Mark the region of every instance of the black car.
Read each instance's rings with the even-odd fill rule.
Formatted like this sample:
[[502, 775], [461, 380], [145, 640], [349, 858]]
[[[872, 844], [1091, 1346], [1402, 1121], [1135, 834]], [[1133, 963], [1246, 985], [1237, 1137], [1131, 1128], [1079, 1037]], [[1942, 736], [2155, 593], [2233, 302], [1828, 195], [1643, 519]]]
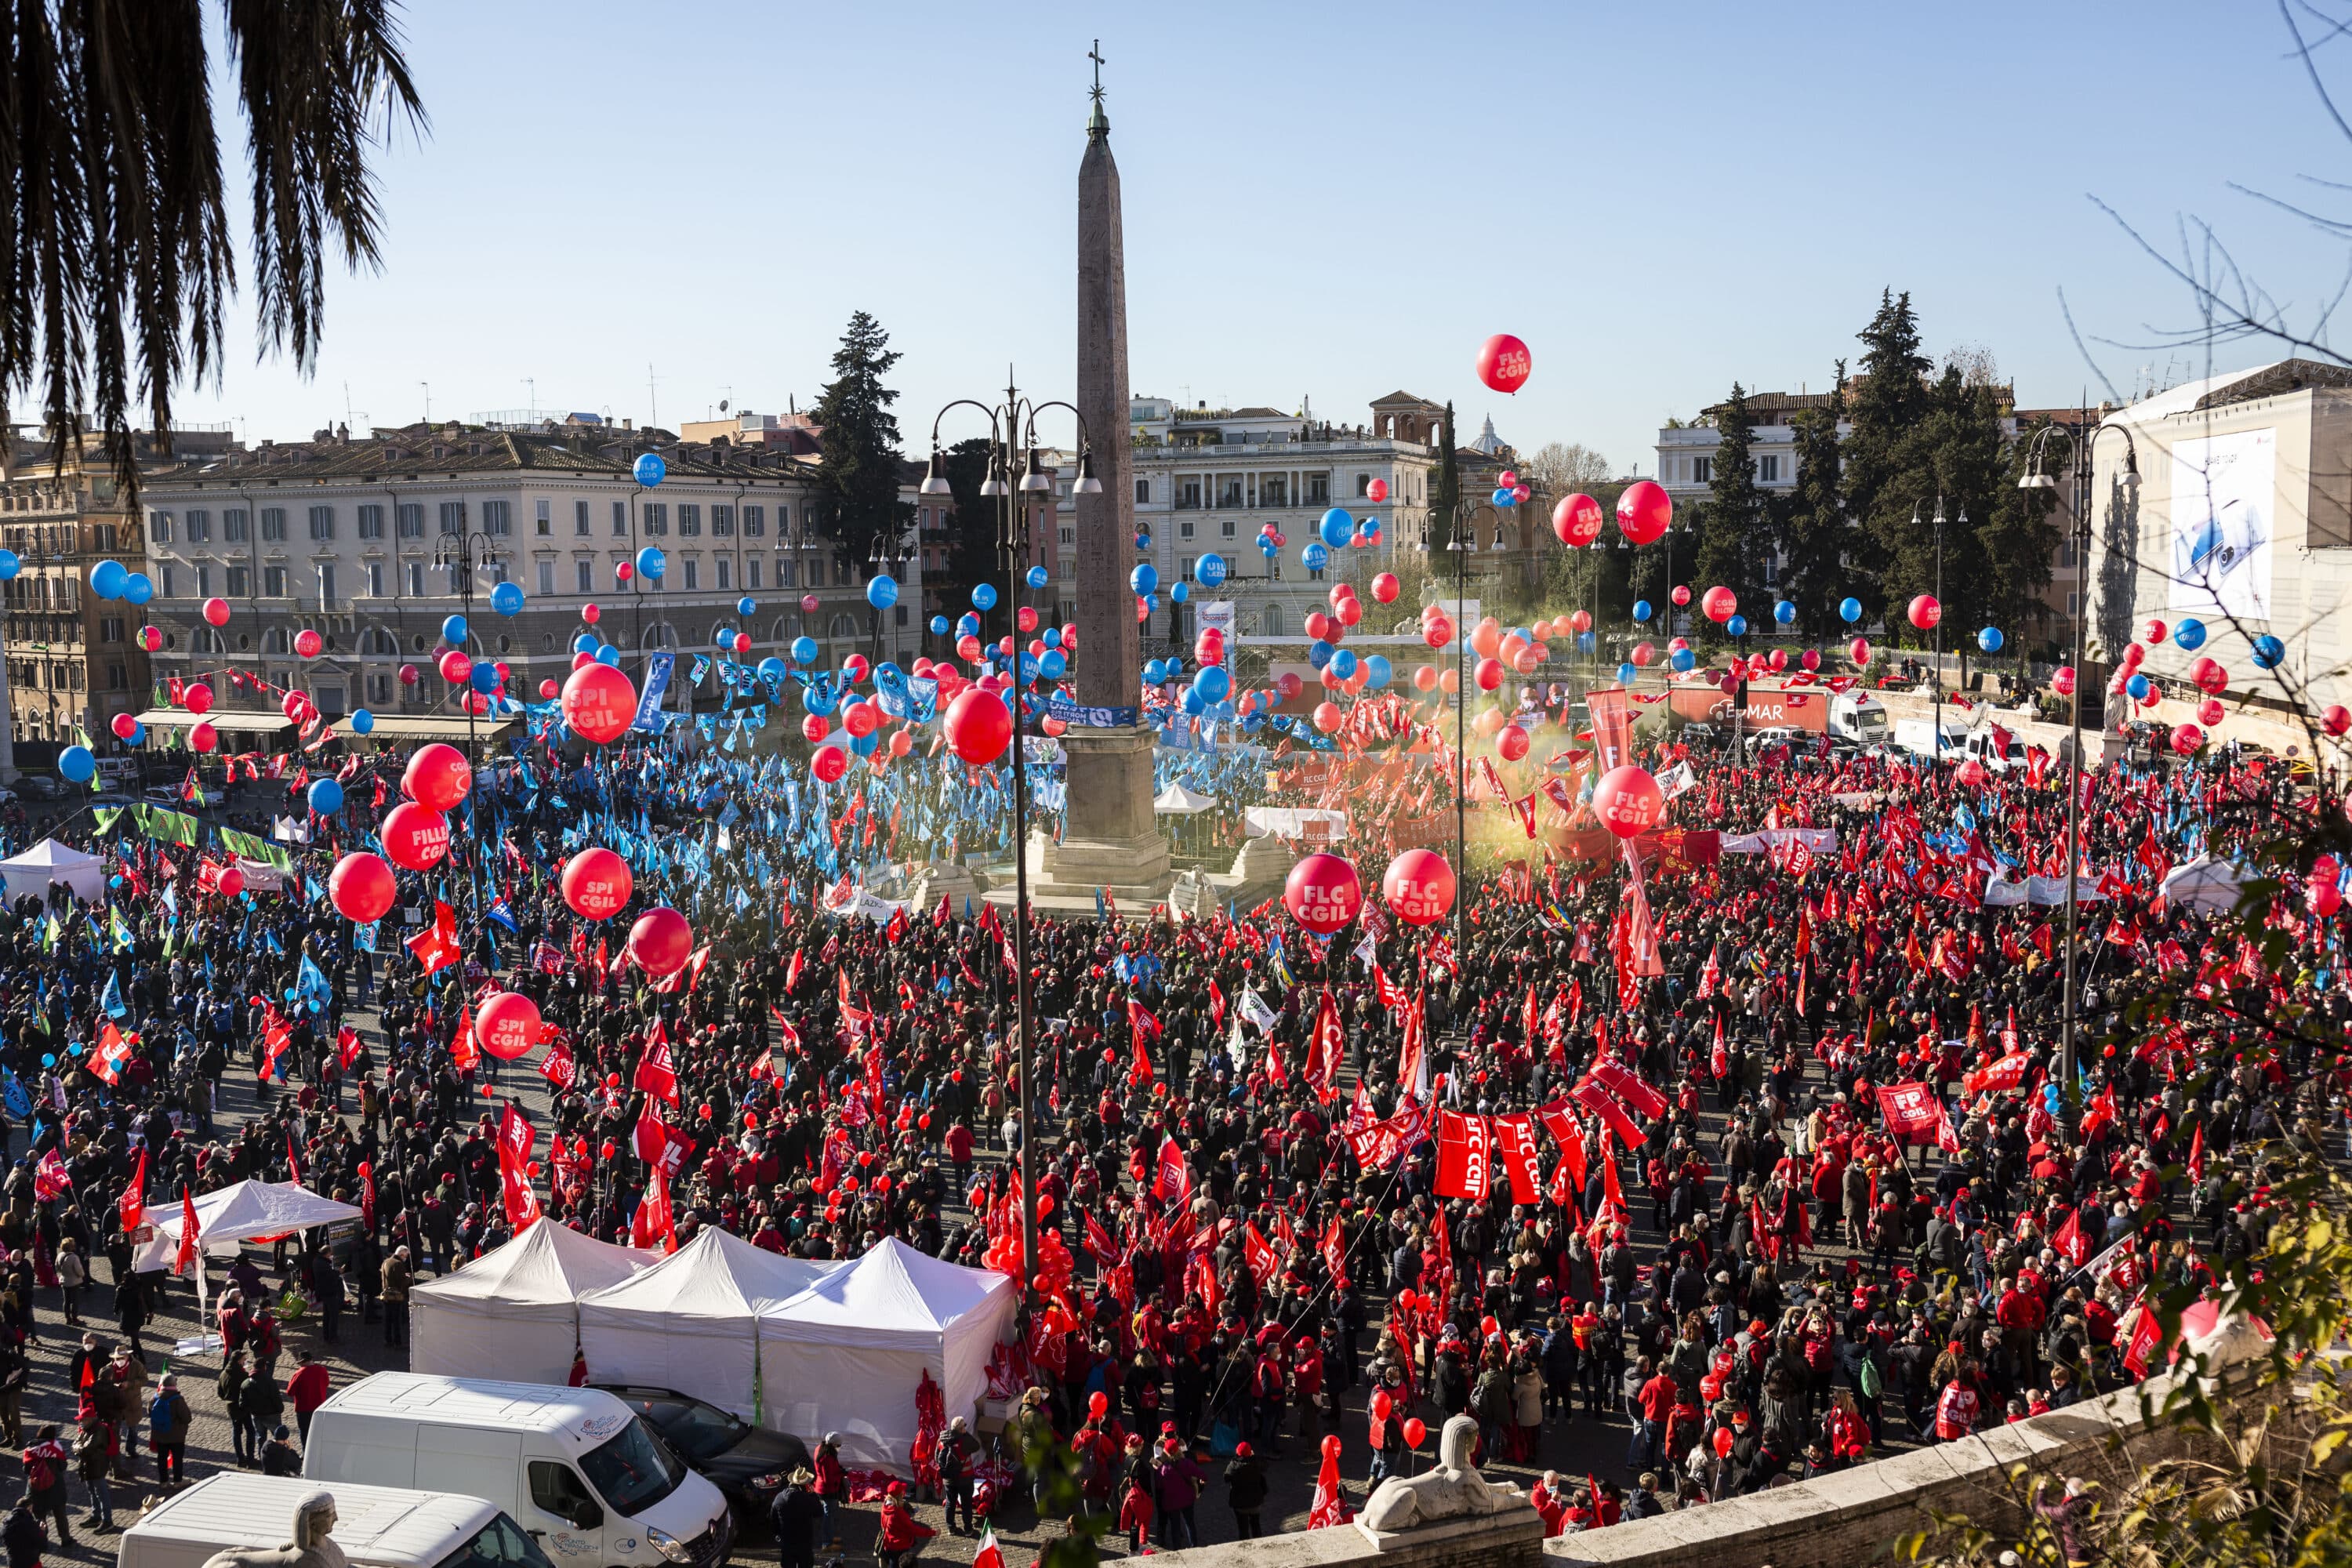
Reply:
[[810, 1454], [802, 1439], [751, 1425], [707, 1402], [670, 1390], [648, 1386], [600, 1384], [653, 1426], [688, 1465], [717, 1485], [737, 1507], [739, 1518], [764, 1524], [771, 1501], [790, 1472], [811, 1464]]

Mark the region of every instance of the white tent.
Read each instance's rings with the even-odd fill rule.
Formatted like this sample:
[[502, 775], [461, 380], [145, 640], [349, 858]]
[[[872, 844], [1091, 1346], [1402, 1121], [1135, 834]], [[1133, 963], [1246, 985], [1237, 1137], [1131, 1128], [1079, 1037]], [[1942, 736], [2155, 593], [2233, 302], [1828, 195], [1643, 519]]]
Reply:
[[625, 1282], [657, 1261], [660, 1255], [610, 1245], [543, 1217], [510, 1241], [446, 1277], [411, 1289], [411, 1372], [551, 1384], [567, 1383], [577, 1342], [578, 1298]]
[[840, 1265], [768, 1315], [762, 1326], [761, 1362], [766, 1424], [813, 1441], [830, 1432], [839, 1432], [845, 1464], [907, 1469], [916, 1432], [915, 1393], [926, 1370], [940, 1387], [947, 1415], [969, 1415], [986, 1388], [986, 1367], [996, 1343], [1009, 1330], [1017, 1301], [1011, 1279], [1002, 1274], [934, 1259], [894, 1238], [887, 1238], [862, 1257]]
[[2181, 906], [2226, 912], [2236, 909], [2241, 894], [2241, 878], [2229, 863], [2202, 856], [2173, 869], [2163, 879], [2162, 896]]
[[781, 1257], [714, 1227], [704, 1231], [677, 1252], [621, 1283], [585, 1294], [578, 1300], [579, 1338], [592, 1378], [598, 1383], [632, 1382], [688, 1393], [750, 1420], [754, 1415], [753, 1389], [761, 1351], [761, 1318], [836, 1266]]
[[[243, 1241], [271, 1239], [316, 1226], [362, 1218], [361, 1209], [320, 1195], [296, 1184], [246, 1180], [194, 1199], [201, 1250], [208, 1257], [234, 1257]], [[156, 1234], [135, 1257], [134, 1267], [139, 1272], [170, 1268], [177, 1258], [184, 1216], [183, 1207], [176, 1202], [160, 1201], [150, 1205], [146, 1215]]]
[[1214, 798], [1192, 790], [1179, 780], [1172, 782], [1153, 799], [1154, 813], [1188, 816], [1212, 809], [1216, 804]]
[[105, 877], [100, 858], [44, 838], [22, 854], [0, 862], [0, 882], [5, 882], [6, 899], [12, 902], [29, 894], [46, 897], [51, 884], [64, 883], [80, 899], [92, 903], [103, 898]]

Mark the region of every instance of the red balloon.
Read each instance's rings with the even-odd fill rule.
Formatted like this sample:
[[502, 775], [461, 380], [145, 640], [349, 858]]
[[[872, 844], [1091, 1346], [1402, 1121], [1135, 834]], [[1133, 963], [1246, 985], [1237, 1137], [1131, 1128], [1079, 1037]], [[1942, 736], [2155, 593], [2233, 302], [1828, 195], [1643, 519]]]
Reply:
[[1605, 517], [1600, 504], [1594, 498], [1580, 492], [1563, 498], [1555, 508], [1552, 520], [1555, 532], [1563, 542], [1573, 547], [1589, 546], [1598, 540]]
[[848, 754], [844, 748], [837, 745], [818, 746], [812, 757], [812, 771], [820, 781], [827, 783], [836, 782], [845, 774], [848, 767]]
[[1326, 1459], [1336, 1459], [1339, 1457], [1342, 1447], [1342, 1439], [1335, 1434], [1325, 1436], [1321, 1447], [1321, 1453]]
[[2191, 668], [2191, 677], [2194, 683], [2210, 696], [2218, 697], [2228, 689], [2229, 677], [2227, 668], [2210, 658], [2200, 658]]
[[216, 627], [225, 626], [230, 618], [230, 607], [225, 599], [215, 597], [206, 600], [202, 608], [203, 618], [210, 625]]
[[1399, 580], [1393, 574], [1382, 573], [1375, 576], [1370, 585], [1375, 601], [1384, 604], [1391, 603], [1397, 598], [1401, 586]]
[[599, 605], [592, 602], [584, 605], [581, 612], [583, 622], [589, 625], [595, 625], [601, 618], [601, 610]]
[[1595, 787], [1591, 805], [1595, 813], [1611, 831], [1622, 838], [1631, 838], [1657, 826], [1664, 815], [1664, 793], [1653, 775], [1637, 765], [1624, 764], [1601, 776]]
[[2076, 689], [2077, 679], [2075, 669], [2070, 666], [2061, 666], [2053, 672], [2053, 686], [2060, 696], [2072, 696]]
[[1327, 935], [1340, 929], [1360, 910], [1363, 891], [1354, 866], [1340, 857], [1320, 852], [1307, 856], [1294, 866], [1286, 879], [1284, 904], [1302, 926], [1319, 935]]
[[1009, 746], [1013, 733], [1013, 716], [1002, 699], [992, 693], [974, 690], [960, 695], [949, 708], [944, 727], [949, 744], [958, 756], [972, 766], [985, 766], [996, 761]]
[[538, 1005], [529, 995], [502, 991], [481, 1001], [474, 1019], [475, 1037], [483, 1050], [500, 1060], [514, 1060], [525, 1055], [536, 1042], [542, 1017]]
[[1482, 658], [1474, 668], [1474, 678], [1479, 689], [1489, 691], [1498, 689], [1503, 678], [1504, 669], [1500, 660], [1491, 658]]
[[631, 928], [627, 947], [630, 958], [654, 978], [665, 978], [683, 969], [690, 955], [693, 939], [690, 925], [683, 915], [667, 907], [656, 907], [640, 917]]
[[800, 726], [804, 739], [813, 745], [822, 742], [831, 731], [830, 721], [824, 715], [807, 712], [803, 719]]
[[2191, 756], [2203, 744], [2205, 737], [2198, 726], [2191, 724], [2182, 724], [2174, 730], [2171, 739], [2173, 749], [2182, 756]]
[[553, 700], [558, 697], [560, 690], [558, 683], [551, 678], [540, 682], [539, 694], [543, 700]]
[[138, 721], [134, 715], [128, 712], [115, 714], [110, 723], [110, 729], [119, 739], [129, 741], [137, 731]]
[[1374, 1391], [1370, 1403], [1370, 1413], [1375, 1419], [1383, 1420], [1389, 1419], [1393, 1408], [1393, 1403], [1390, 1394], [1385, 1389]]
[[1392, 911], [1407, 925], [1428, 925], [1443, 920], [1451, 910], [1458, 889], [1454, 870], [1443, 856], [1426, 848], [1412, 848], [1401, 853], [1391, 861], [1382, 879], [1382, 895]]
[[396, 878], [392, 867], [380, 856], [363, 851], [345, 855], [331, 870], [328, 884], [330, 898], [337, 911], [354, 922], [362, 924], [377, 921], [390, 910], [397, 897]]
[[1409, 1417], [1402, 1424], [1402, 1434], [1410, 1448], [1417, 1448], [1426, 1436], [1426, 1426], [1419, 1417]]
[[1955, 779], [1961, 784], [1972, 788], [1980, 787], [1987, 782], [1988, 774], [1980, 761], [1974, 757], [1969, 757], [1958, 765], [1955, 772]]
[[1496, 736], [1496, 749], [1506, 760], [1514, 762], [1523, 759], [1528, 752], [1530, 742], [1528, 731], [1515, 724], [1505, 726]]
[[1940, 621], [1943, 607], [1932, 595], [1921, 594], [1914, 597], [1909, 604], [1907, 613], [1910, 623], [1916, 629], [1925, 630], [1933, 629]]
[[241, 893], [245, 887], [245, 876], [239, 868], [233, 865], [220, 871], [215, 884], [218, 891], [224, 898], [233, 898]]
[[2342, 704], [2331, 704], [2325, 710], [2322, 717], [2323, 726], [2331, 736], [2340, 736], [2352, 730], [2352, 710]]
[[1620, 495], [1616, 506], [1616, 518], [1622, 536], [1633, 545], [1648, 545], [1666, 533], [1672, 519], [1672, 500], [1664, 488], [1653, 480], [1637, 480]]
[[438, 863], [447, 853], [451, 832], [443, 816], [412, 802], [402, 802], [385, 816], [380, 833], [385, 856], [395, 865], [413, 870], [424, 870]]
[[192, 714], [202, 715], [209, 711], [214, 705], [215, 694], [207, 682], [196, 681], [187, 685], [183, 691], [183, 707]]
[[1389, 484], [1384, 479], [1373, 479], [1369, 483], [1367, 489], [1367, 499], [1376, 502], [1383, 501], [1389, 497]]
[[210, 721], [201, 721], [192, 727], [189, 735], [189, 743], [192, 749], [201, 753], [209, 753], [217, 748], [219, 742], [218, 731]]
[[1670, 596], [1676, 606], [1686, 606], [1691, 603], [1692, 592], [1687, 584], [1677, 584], [1673, 589]]
[[1852, 662], [1858, 666], [1867, 665], [1871, 658], [1871, 647], [1866, 638], [1856, 637], [1849, 645], [1849, 655]]
[[1507, 394], [1514, 393], [1526, 383], [1531, 373], [1531, 355], [1525, 342], [1508, 332], [1491, 335], [1481, 346], [1476, 360], [1477, 373], [1483, 383], [1494, 390]]
[[436, 662], [436, 667], [445, 680], [453, 685], [462, 685], [469, 679], [473, 666], [472, 658], [461, 649], [452, 648], [443, 651]]
[[422, 678], [415, 664], [404, 663], [398, 668], [398, 678], [403, 685], [412, 687], [417, 685]]
[[625, 907], [633, 893], [633, 873], [625, 858], [604, 847], [592, 847], [573, 857], [565, 866], [560, 879], [565, 903], [575, 912], [588, 919], [600, 921], [611, 918]]
[[2168, 628], [2166, 622], [2159, 618], [2151, 618], [2146, 625], [2143, 635], [2147, 642], [2153, 644], [2161, 644], [2168, 634]]
[[1711, 620], [1720, 625], [1727, 623], [1737, 612], [1736, 594], [1727, 586], [1716, 585], [1707, 589], [1702, 598], [1702, 612]]
[[2198, 710], [2199, 721], [2209, 729], [2217, 726], [2222, 722], [2226, 715], [2226, 709], [2219, 699], [2209, 697], [2200, 703]]
[[305, 658], [316, 658], [323, 647], [323, 640], [317, 630], [306, 627], [298, 632], [293, 641], [294, 649], [297, 655]]
[[564, 720], [572, 729], [593, 743], [607, 744], [627, 731], [636, 714], [637, 692], [627, 676], [614, 667], [594, 662], [573, 672], [563, 686], [560, 701]]
[[1107, 1394], [1099, 1390], [1089, 1394], [1088, 1406], [1089, 1415], [1094, 1418], [1099, 1420], [1108, 1412], [1108, 1400]]
[[462, 752], [449, 744], [436, 742], [424, 747], [412, 755], [401, 780], [402, 792], [431, 812], [446, 812], [460, 804], [471, 791], [471, 765]]
[[1728, 1427], [1718, 1426], [1714, 1435], [1713, 1447], [1719, 1457], [1727, 1458], [1734, 1446], [1734, 1435]]

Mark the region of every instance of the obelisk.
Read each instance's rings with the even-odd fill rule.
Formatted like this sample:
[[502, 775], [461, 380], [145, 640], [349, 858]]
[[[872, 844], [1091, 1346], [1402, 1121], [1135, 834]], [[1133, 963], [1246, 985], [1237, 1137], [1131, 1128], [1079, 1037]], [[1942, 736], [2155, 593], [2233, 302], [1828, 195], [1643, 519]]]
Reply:
[[1066, 756], [1066, 826], [1061, 845], [1039, 847], [1046, 879], [1065, 891], [1163, 889], [1169, 878], [1168, 844], [1156, 829], [1152, 801], [1153, 732], [1139, 725], [1140, 644], [1130, 576], [1136, 552], [1120, 186], [1104, 112], [1097, 44], [1091, 115], [1078, 183], [1076, 396], [1102, 493], [1076, 496], [1076, 700], [1082, 707], [1110, 710], [1118, 721], [1107, 726], [1073, 724], [1062, 736]]

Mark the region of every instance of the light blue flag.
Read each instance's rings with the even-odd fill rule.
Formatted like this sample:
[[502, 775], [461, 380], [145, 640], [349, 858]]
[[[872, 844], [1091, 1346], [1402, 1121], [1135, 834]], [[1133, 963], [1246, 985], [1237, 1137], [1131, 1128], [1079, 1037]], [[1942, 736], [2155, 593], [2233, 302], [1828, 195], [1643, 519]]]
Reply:
[[324, 1012], [331, 1000], [331, 988], [322, 972], [307, 952], [301, 958], [299, 965], [296, 991], [299, 997], [318, 1011]]
[[119, 975], [110, 972], [101, 997], [101, 1005], [110, 1018], [121, 1019], [127, 1016], [129, 1010], [122, 998], [119, 982]]

